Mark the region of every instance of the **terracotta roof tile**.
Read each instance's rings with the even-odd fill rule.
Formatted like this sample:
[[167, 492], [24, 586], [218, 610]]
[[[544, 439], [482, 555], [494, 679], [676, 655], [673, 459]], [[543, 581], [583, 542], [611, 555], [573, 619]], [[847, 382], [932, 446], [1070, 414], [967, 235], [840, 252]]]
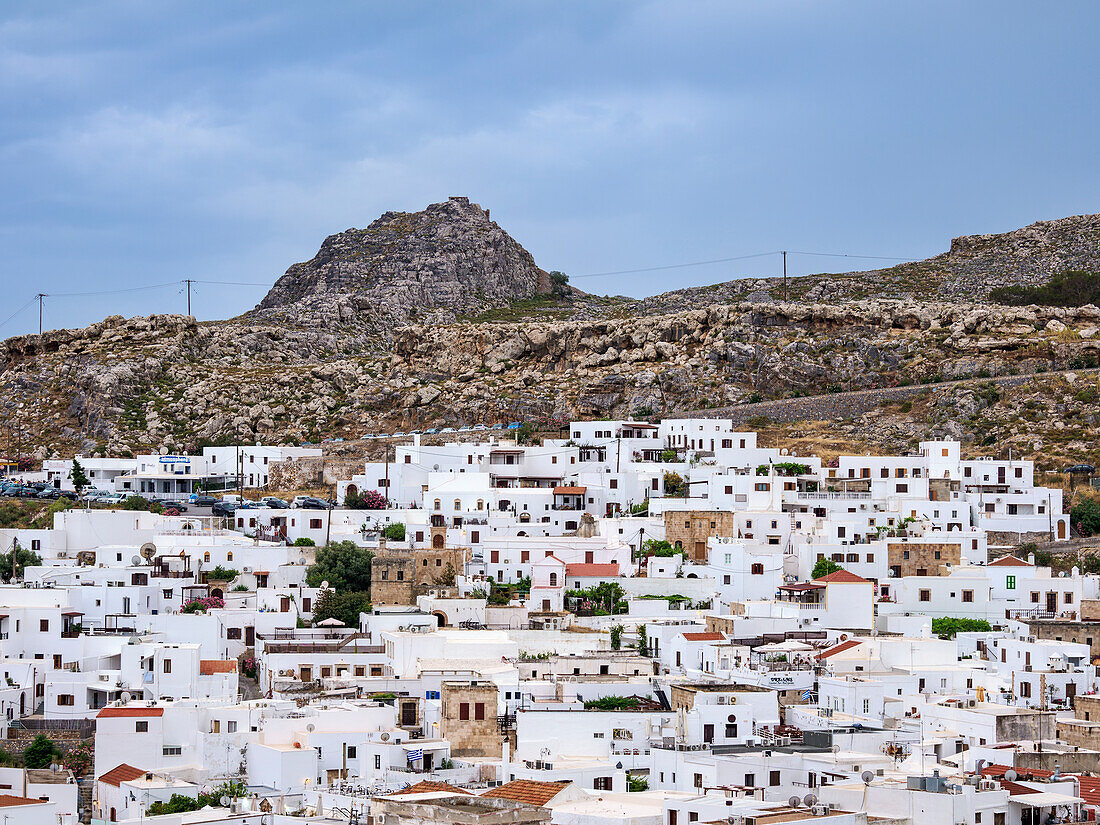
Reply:
[[583, 495], [586, 493], [587, 487], [581, 486], [558, 486], [553, 489], [554, 495]]
[[29, 798], [6, 794], [0, 795], [0, 808], [22, 806], [36, 804], [48, 804], [43, 800]]
[[491, 790], [481, 795], [482, 797], [505, 799], [542, 807], [549, 802], [571, 784], [570, 782], [548, 782], [529, 780], [514, 780]]
[[870, 583], [868, 580], [846, 570], [838, 570], [825, 576], [815, 579], [816, 582], [835, 583]]
[[725, 635], [719, 632], [683, 632], [682, 634], [685, 639], [689, 641], [725, 641]]
[[468, 791], [448, 783], [438, 781], [424, 780], [389, 795], [392, 796], [398, 796], [412, 794], [450, 792], [466, 795], [473, 795]]
[[237, 660], [200, 660], [200, 675], [212, 675], [220, 673], [232, 673], [237, 672]]
[[814, 658], [821, 660], [846, 651], [860, 645], [862, 642], [855, 640], [849, 640], [841, 643], [818, 654]]
[[136, 768], [125, 763], [122, 763], [99, 777], [99, 781], [118, 787], [120, 786], [121, 782], [134, 780], [144, 775], [146, 771]]
[[571, 576], [614, 577], [618, 577], [620, 572], [619, 563], [600, 564], [592, 563], [575, 563], [566, 565], [566, 574]]
[[1005, 556], [987, 564], [987, 566], [1007, 566], [1018, 567], [1023, 566], [1030, 567], [1035, 566], [1028, 562], [1012, 556]]
[[162, 717], [165, 709], [158, 707], [105, 707], [97, 714], [97, 718], [147, 717]]

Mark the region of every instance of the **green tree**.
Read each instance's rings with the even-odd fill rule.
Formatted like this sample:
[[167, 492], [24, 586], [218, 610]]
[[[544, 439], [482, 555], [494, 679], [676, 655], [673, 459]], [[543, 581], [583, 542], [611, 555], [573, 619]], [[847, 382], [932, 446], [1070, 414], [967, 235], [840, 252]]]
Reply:
[[619, 624], [615, 624], [610, 627], [610, 641], [611, 649], [617, 651], [621, 649], [621, 639], [623, 631], [623, 626]]
[[24, 571], [27, 566], [36, 566], [41, 564], [41, 558], [35, 553], [24, 548], [15, 541], [12, 550], [7, 553], [0, 555], [0, 578], [6, 583], [12, 582], [13, 572], [13, 552], [15, 556], [15, 568], [14, 575], [16, 580], [22, 580], [24, 576]]
[[389, 540], [396, 541], [404, 541], [406, 537], [406, 528], [403, 522], [388, 524], [382, 531], [382, 536]]
[[74, 457], [70, 473], [70, 477], [76, 491], [80, 493], [86, 488], [91, 486], [91, 482], [86, 475], [84, 469], [78, 460]]
[[932, 619], [932, 632], [943, 638], [954, 638], [958, 632], [988, 632], [992, 629], [990, 623], [983, 619], [958, 618], [954, 617], [941, 617]]
[[317, 545], [314, 540], [307, 537], [300, 537], [294, 541], [294, 546], [305, 547], [312, 547]]
[[664, 472], [664, 483], [665, 495], [668, 497], [686, 497], [688, 493], [688, 488], [686, 482], [678, 473], [670, 472]]
[[816, 562], [811, 573], [811, 578], [818, 579], [843, 569], [840, 565], [828, 558], [822, 558]]
[[363, 591], [369, 593], [371, 584], [371, 563], [374, 553], [357, 545], [349, 540], [330, 544], [317, 550], [315, 563], [309, 567], [306, 576], [306, 582], [309, 587], [321, 587], [323, 582], [327, 581], [330, 587], [338, 591]]
[[219, 565], [206, 573], [208, 579], [228, 582], [234, 580], [239, 574], [239, 570], [225, 568]]
[[53, 763], [59, 761], [60, 752], [54, 743], [43, 734], [38, 734], [29, 746], [24, 750], [24, 764], [26, 768], [36, 769], [47, 768]]
[[140, 495], [131, 495], [122, 502], [122, 509], [132, 511], [144, 511], [158, 513], [163, 512], [163, 508], [161, 505], [152, 503]]
[[348, 628], [359, 628], [359, 613], [370, 613], [371, 607], [369, 593], [364, 591], [347, 591], [338, 593], [329, 588], [320, 593], [313, 606], [313, 620], [315, 624], [326, 619], [335, 618], [343, 622]]
[[567, 288], [569, 280], [568, 275], [560, 271], [554, 271], [548, 272], [551, 284], [551, 294], [560, 297], [565, 297], [568, 293]]
[[1083, 535], [1091, 536], [1100, 533], [1100, 503], [1091, 498], [1083, 498], [1071, 508], [1071, 521]]
[[643, 792], [649, 790], [649, 785], [647, 779], [644, 777], [627, 775], [627, 792]]
[[647, 633], [647, 628], [646, 624], [640, 624], [637, 628], [638, 639], [637, 644], [637, 649], [640, 656], [648, 657], [649, 655]]

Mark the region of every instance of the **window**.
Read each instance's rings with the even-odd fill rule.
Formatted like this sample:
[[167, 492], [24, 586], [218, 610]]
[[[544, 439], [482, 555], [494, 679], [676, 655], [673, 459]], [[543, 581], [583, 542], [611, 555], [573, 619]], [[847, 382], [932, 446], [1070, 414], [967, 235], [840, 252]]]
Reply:
[[241, 628], [231, 627], [226, 629], [226, 636], [227, 640], [240, 640], [242, 637]]
[[163, 746], [162, 751], [162, 756], [180, 756], [182, 753], [182, 746]]
[[459, 704], [459, 721], [468, 721], [470, 718], [470, 704], [467, 702], [463, 702]]
[[746, 773], [743, 784], [748, 787], [755, 787], [755, 775], [751, 773]]
[[1033, 603], [1039, 603], [1040, 599], [1040, 593], [1037, 591], [1032, 591], [1030, 594], [1030, 601]]
[[485, 719], [485, 703], [479, 702], [475, 704], [475, 720], [481, 721]]
[[930, 602], [931, 598], [930, 589], [921, 589], [919, 592], [919, 602]]
[[1063, 596], [1063, 600], [1064, 604], [1068, 605], [1073, 603], [1073, 592], [1065, 592]]
[[1006, 589], [1010, 590], [1014, 590], [1016, 587], [1016, 578], [1013, 574], [1009, 576], [1006, 576]]
[[697, 788], [703, 788], [703, 775], [700, 773], [695, 773], [693, 776], [693, 786]]
[[40, 619], [40, 632], [49, 632], [49, 619]]
[[376, 754], [374, 758], [374, 766], [376, 770], [381, 770], [381, 755]]
[[135, 732], [148, 732], [148, 721], [135, 721]]
[[237, 721], [232, 720], [227, 721], [226, 730], [227, 733], [233, 733], [237, 732]]
[[319, 518], [311, 518], [309, 521], [309, 525], [310, 529], [320, 529], [322, 526], [322, 520]]
[[781, 784], [781, 771], [777, 770], [771, 770], [769, 774], [769, 785], [773, 787], [777, 786]]
[[57, 704], [60, 706], [74, 706], [74, 694], [60, 694], [57, 698]]
[[167, 674], [172, 672], [172, 660], [167, 658], [163, 660], [163, 672]]
[[974, 599], [974, 590], [962, 590], [962, 603], [973, 603]]

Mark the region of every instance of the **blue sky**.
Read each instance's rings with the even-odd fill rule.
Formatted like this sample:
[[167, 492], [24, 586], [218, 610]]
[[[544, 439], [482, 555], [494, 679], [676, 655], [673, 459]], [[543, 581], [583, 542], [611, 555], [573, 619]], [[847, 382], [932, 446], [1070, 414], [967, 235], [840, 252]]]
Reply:
[[[779, 249], [921, 257], [943, 251], [953, 235], [1008, 230], [1041, 219], [1100, 210], [1098, 7], [1095, 2], [848, 2], [792, 1], [317, 3], [86, 2], [66, 4], [7, 0], [0, 9], [0, 323], [40, 291], [61, 296], [46, 300], [46, 327], [80, 326], [110, 315], [184, 310], [179, 279], [201, 279], [192, 304], [200, 319], [228, 317], [253, 306], [286, 266], [311, 257], [327, 234], [368, 223], [386, 209], [413, 210], [456, 193], [479, 202], [547, 268], [581, 275], [714, 259]], [[693, 268], [574, 280], [588, 291], [638, 296], [745, 275], [778, 273], [777, 257]], [[793, 274], [859, 268], [859, 262], [798, 256], [789, 260]], [[0, 327], [0, 337], [37, 330], [33, 306]]]

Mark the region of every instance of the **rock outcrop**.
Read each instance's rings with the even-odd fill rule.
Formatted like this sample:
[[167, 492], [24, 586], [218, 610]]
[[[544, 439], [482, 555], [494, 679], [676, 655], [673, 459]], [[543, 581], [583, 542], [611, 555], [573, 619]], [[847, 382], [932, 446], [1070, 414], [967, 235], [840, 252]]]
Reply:
[[280, 318], [299, 324], [322, 322], [328, 325], [368, 327], [382, 332], [413, 319], [452, 320], [459, 315], [476, 313], [536, 294], [541, 285], [546, 288], [545, 274], [537, 267], [532, 256], [489, 217], [489, 212], [465, 197], [454, 197], [415, 213], [387, 212], [364, 229], [350, 229], [327, 238], [313, 260], [291, 266], [252, 313], [256, 319]]

